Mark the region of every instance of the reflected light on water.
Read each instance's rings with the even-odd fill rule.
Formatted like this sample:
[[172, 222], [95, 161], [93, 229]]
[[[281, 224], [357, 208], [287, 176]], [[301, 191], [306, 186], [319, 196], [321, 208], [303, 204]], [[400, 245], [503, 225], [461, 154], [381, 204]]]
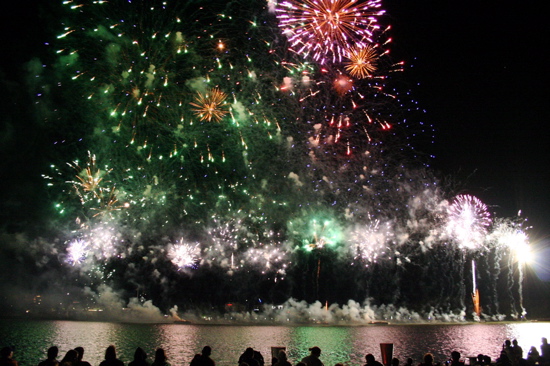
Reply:
[[85, 359], [95, 366], [104, 358], [105, 349], [111, 344], [116, 345], [118, 357], [127, 364], [132, 358], [136, 347], [141, 347], [148, 353], [150, 362], [157, 347], [164, 348], [172, 366], [187, 366], [194, 355], [200, 352], [203, 346], [208, 345], [213, 348], [212, 357], [219, 366], [237, 366], [237, 360], [246, 347], [252, 347], [263, 354], [267, 366], [271, 365], [271, 347], [285, 347], [290, 361], [295, 364], [309, 353], [308, 348], [318, 345], [322, 350], [321, 358], [326, 366], [332, 366], [338, 362], [348, 365], [364, 365], [364, 354], [371, 353], [381, 361], [380, 343], [394, 343], [394, 356], [405, 362], [407, 357], [412, 357], [417, 365], [425, 352], [432, 352], [438, 362], [447, 360], [453, 350], [459, 351], [464, 359], [483, 353], [496, 360], [506, 339], [516, 339], [526, 355], [531, 345], [539, 348], [542, 337], [550, 337], [549, 323], [496, 323], [404, 325], [332, 326], [238, 326], [162, 324], [130, 324], [91, 322], [55, 321], [5, 320], [0, 325], [0, 346], [9, 345], [15, 346], [15, 359], [19, 361], [21, 366], [34, 366], [44, 358], [48, 347], [56, 344], [60, 349], [60, 358], [70, 349], [81, 345], [85, 350]]

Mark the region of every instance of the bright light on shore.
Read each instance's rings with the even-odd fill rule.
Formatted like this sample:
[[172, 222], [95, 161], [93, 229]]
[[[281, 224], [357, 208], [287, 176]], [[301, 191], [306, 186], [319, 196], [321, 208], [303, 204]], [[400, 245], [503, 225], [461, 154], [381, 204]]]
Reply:
[[510, 248], [516, 257], [518, 262], [524, 264], [529, 263], [533, 261], [533, 254], [530, 246], [528, 236], [524, 232], [518, 231], [508, 243]]

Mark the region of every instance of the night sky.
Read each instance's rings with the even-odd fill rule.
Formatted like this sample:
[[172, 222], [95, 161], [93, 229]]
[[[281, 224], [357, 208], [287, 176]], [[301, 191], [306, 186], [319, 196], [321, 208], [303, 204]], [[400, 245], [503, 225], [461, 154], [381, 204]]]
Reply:
[[409, 63], [409, 80], [419, 83], [412, 88], [415, 96], [427, 113], [425, 119], [437, 128], [435, 144], [425, 148], [435, 155], [432, 166], [445, 177], [452, 177], [466, 193], [477, 195], [499, 216], [514, 216], [520, 209], [534, 227], [531, 233], [533, 239], [546, 239], [550, 231], [548, 216], [550, 212], [550, 174], [547, 161], [550, 155], [548, 124], [549, 115], [547, 86], [548, 74], [543, 47], [548, 28], [542, 17], [543, 12], [538, 4], [511, 4], [495, 1], [466, 1], [458, 2], [421, 0], [417, 1], [390, 1], [385, 3], [395, 29], [394, 52]]
[[[548, 122], [550, 115], [548, 104], [548, 71], [546, 53], [548, 22], [544, 18], [543, 2], [514, 3], [490, 0], [486, 1], [385, 0], [383, 4], [393, 28], [393, 56], [406, 62], [405, 72], [414, 98], [426, 112], [422, 119], [436, 128], [435, 142], [418, 147], [427, 155], [433, 155], [431, 165], [445, 181], [460, 193], [476, 195], [500, 217], [514, 216], [520, 209], [533, 227], [530, 233], [533, 245], [549, 248], [550, 221], [550, 176], [548, 160], [550, 153]], [[28, 107], [30, 100], [24, 87], [25, 63], [33, 57], [42, 57], [45, 52], [44, 42], [50, 40], [54, 32], [44, 28], [52, 15], [40, 12], [40, 1], [14, 2], [1, 13], [1, 29], [2, 59], [0, 63], [1, 105], [0, 130], [0, 179], [2, 183], [0, 218], [13, 230], [27, 226], [42, 213], [41, 205], [43, 182], [40, 175], [48, 162], [40, 152], [44, 147], [39, 134], [33, 131], [32, 113]], [[550, 261], [548, 250], [545, 256]]]

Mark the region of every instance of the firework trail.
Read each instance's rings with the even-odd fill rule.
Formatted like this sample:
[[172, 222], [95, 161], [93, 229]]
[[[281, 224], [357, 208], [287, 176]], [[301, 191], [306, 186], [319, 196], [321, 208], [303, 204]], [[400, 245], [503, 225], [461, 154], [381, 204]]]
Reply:
[[[476, 197], [468, 195], [458, 195], [449, 207], [449, 219], [447, 225], [447, 230], [450, 236], [457, 242], [460, 249], [463, 249], [460, 256], [461, 266], [463, 269], [466, 262], [466, 255], [465, 250], [474, 250], [478, 249], [483, 245], [488, 228], [491, 223], [491, 219], [486, 206]], [[466, 284], [462, 276], [460, 298], [466, 299]], [[472, 277], [476, 276], [474, 271], [475, 265], [475, 261], [472, 270]], [[471, 293], [475, 294], [477, 289], [473, 288]], [[465, 273], [462, 268], [461, 273]]]

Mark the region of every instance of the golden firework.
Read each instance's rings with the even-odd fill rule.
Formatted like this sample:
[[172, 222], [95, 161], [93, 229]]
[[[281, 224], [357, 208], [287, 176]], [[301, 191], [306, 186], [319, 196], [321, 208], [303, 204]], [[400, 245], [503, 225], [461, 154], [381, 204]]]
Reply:
[[377, 70], [376, 62], [378, 58], [378, 54], [374, 48], [369, 46], [365, 47], [356, 47], [350, 50], [346, 57], [350, 60], [344, 64], [346, 64], [345, 68], [348, 73], [352, 76], [358, 78], [366, 78], [372, 76], [373, 72]]
[[202, 121], [208, 120], [209, 122], [212, 120], [219, 122], [228, 112], [225, 108], [225, 100], [227, 95], [215, 87], [204, 94], [197, 92], [197, 96], [195, 97], [195, 101], [190, 103], [194, 107], [193, 111], [200, 119]]
[[76, 192], [81, 198], [84, 201], [88, 200], [84, 197], [87, 193], [91, 193], [93, 197], [100, 197], [102, 189], [101, 185], [104, 179], [104, 176], [110, 173], [112, 169], [104, 171], [96, 167], [96, 156], [88, 152], [88, 160], [85, 168], [81, 168], [77, 162], [69, 163], [67, 164], [79, 173], [75, 176], [76, 180], [67, 182], [72, 184]]

